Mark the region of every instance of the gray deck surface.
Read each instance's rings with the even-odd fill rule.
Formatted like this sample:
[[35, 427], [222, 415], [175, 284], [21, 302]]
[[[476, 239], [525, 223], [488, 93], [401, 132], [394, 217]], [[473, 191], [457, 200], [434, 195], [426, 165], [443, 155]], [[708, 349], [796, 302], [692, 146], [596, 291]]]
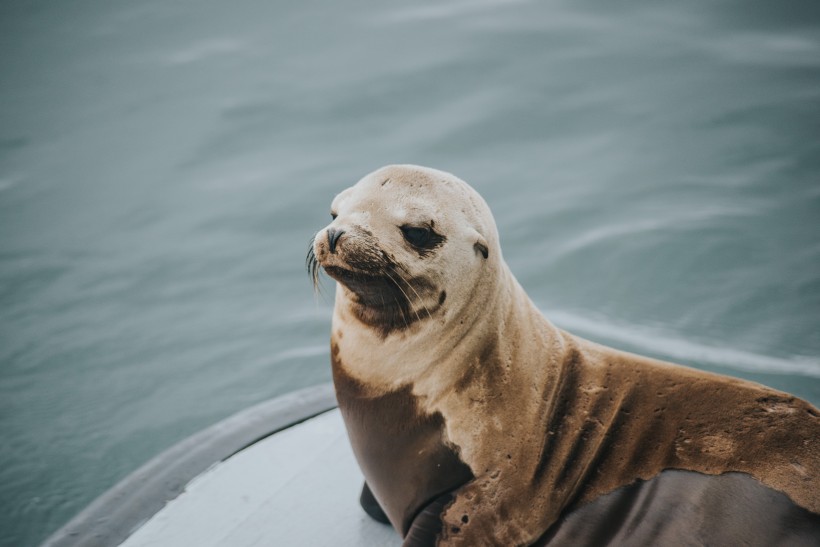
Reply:
[[225, 546], [230, 547], [293, 545], [316, 546], [380, 546], [401, 545], [401, 539], [393, 529], [370, 519], [359, 506], [358, 497], [363, 480], [348, 443], [344, 427], [338, 410], [332, 410], [266, 438], [211, 468], [192, 481], [178, 497], [170, 502], [121, 544], [127, 547]]

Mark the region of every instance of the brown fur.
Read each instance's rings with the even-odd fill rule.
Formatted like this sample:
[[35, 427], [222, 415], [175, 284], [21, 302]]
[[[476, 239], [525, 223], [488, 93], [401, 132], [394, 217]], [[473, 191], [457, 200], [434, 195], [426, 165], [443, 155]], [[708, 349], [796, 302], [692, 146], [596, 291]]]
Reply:
[[[567, 349], [552, 379], [540, 386], [540, 397], [527, 399], [542, 403], [538, 411], [529, 411], [516, 402], [516, 390], [498, 374], [472, 381], [473, 390], [457, 386], [465, 397], [485, 383], [495, 382], [501, 397], [485, 401], [508, 418], [506, 432], [493, 441], [487, 439], [485, 449], [494, 453], [495, 467], [475, 471], [476, 479], [456, 493], [456, 500], [445, 513], [446, 524], [456, 525], [464, 513], [470, 515], [469, 524], [459, 526], [458, 539], [445, 524], [442, 528], [443, 539], [468, 545], [480, 538], [494, 538], [496, 544], [530, 543], [547, 530], [565, 509], [582, 505], [637, 480], [649, 480], [666, 469], [687, 470], [712, 475], [735, 471], [749, 474], [768, 487], [786, 494], [795, 504], [820, 514], [820, 421], [816, 408], [790, 395], [747, 382], [618, 352], [561, 333]], [[493, 499], [495, 489], [516, 491], [515, 498]], [[518, 452], [514, 460], [500, 456], [499, 448]], [[487, 367], [490, 372], [500, 370], [497, 362]]]
[[338, 355], [338, 346], [333, 342], [331, 355], [334, 385], [354, 452], [359, 460], [371, 490], [393, 525], [402, 535], [406, 535], [417, 513], [427, 504], [439, 496], [471, 480], [473, 476], [468, 467], [460, 460], [456, 451], [443, 441], [443, 417], [438, 413], [428, 416], [418, 406], [408, 386], [390, 393], [374, 396], [360, 383], [345, 373], [344, 366]]

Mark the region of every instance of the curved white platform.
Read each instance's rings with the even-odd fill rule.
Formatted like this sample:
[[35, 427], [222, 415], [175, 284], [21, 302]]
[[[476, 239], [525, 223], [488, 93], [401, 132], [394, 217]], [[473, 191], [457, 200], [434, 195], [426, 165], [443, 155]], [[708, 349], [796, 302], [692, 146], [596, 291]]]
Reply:
[[401, 545], [401, 539], [392, 528], [372, 520], [359, 506], [358, 499], [363, 479], [350, 449], [339, 411], [332, 410], [260, 441], [213, 467], [192, 481], [178, 497], [170, 502], [124, 542], [122, 547], [177, 547], [183, 545], [195, 545], [199, 547], [294, 545], [328, 546]]
[[43, 547], [162, 547], [213, 546], [236, 547], [286, 545], [332, 546], [401, 545], [401, 540], [393, 528], [370, 519], [357, 502], [364, 482], [351, 450], [330, 383], [287, 394], [246, 409], [178, 443], [140, 467], [101, 496], [44, 542]]

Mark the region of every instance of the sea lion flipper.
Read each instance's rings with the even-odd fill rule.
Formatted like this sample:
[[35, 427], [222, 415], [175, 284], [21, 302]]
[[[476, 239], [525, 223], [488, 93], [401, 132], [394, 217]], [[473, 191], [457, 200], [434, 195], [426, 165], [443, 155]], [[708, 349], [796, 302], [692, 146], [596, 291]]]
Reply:
[[364, 482], [360, 497], [360, 505], [370, 517], [379, 522], [386, 524], [391, 524], [387, 516], [372, 493], [366, 481]]
[[453, 494], [449, 493], [445, 493], [432, 501], [424, 507], [414, 519], [411, 526], [404, 539], [403, 547], [430, 547], [435, 546], [442, 531], [443, 522], [442, 517], [445, 509], [453, 501]]

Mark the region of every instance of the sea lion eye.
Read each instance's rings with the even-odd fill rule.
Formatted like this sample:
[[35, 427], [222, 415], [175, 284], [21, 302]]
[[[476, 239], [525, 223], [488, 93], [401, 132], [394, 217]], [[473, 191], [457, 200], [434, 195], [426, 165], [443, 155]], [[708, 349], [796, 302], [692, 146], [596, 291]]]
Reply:
[[402, 226], [401, 230], [406, 241], [417, 247], [426, 247], [430, 242], [432, 237], [432, 233], [430, 229], [424, 227]]
[[331, 212], [332, 221], [333, 220], [335, 220], [337, 218], [338, 214], [334, 212]]

